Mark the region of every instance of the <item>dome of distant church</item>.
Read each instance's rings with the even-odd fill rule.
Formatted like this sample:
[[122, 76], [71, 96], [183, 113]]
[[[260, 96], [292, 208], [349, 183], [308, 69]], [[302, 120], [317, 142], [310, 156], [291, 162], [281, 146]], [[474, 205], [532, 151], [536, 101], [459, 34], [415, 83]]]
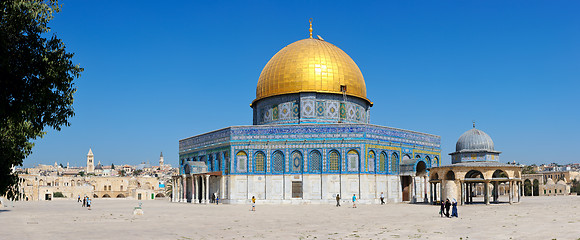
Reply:
[[490, 136], [484, 132], [475, 128], [474, 128], [467, 131], [461, 135], [456, 144], [456, 152], [459, 152], [468, 150], [472, 151], [473, 150], [494, 151], [494, 144]]
[[309, 38], [297, 41], [283, 48], [271, 58], [262, 71], [257, 84], [256, 93], [256, 98], [253, 103], [261, 99], [273, 96], [292, 93], [309, 92], [342, 94], [341, 86], [346, 86], [346, 95], [351, 96], [359, 97], [372, 104], [366, 97], [366, 86], [362, 73], [356, 64], [344, 51], [332, 44], [320, 39]]

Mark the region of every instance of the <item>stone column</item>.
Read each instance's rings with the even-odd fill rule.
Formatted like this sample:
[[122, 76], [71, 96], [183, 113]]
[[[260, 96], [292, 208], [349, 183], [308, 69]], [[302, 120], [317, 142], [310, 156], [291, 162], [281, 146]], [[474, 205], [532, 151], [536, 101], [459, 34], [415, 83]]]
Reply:
[[521, 180], [519, 183], [518, 181], [518, 202], [522, 201], [521, 200], [520, 198], [522, 197], [522, 193], [524, 192], [524, 184]]
[[180, 202], [181, 200], [181, 191], [180, 187], [181, 189], [180, 182], [180, 176], [178, 176], [175, 180], [176, 194], [175, 199], [176, 197], [176, 202]]
[[206, 196], [205, 194], [206, 199], [206, 203], [209, 203], [209, 179], [210, 175], [205, 175], [206, 179]]
[[433, 204], [433, 183], [429, 183], [430, 191], [430, 203]]
[[512, 201], [513, 197], [512, 199], [513, 190], [512, 186], [513, 182], [510, 180], [508, 183], [509, 187], [509, 191], [508, 195], [509, 199], [509, 204], [512, 204]]
[[461, 190], [460, 203], [462, 206], [465, 202], [465, 198], [466, 188], [466, 183], [460, 181]]
[[486, 205], [489, 205], [490, 204], [489, 193], [489, 181], [485, 181], [484, 184], [484, 200]]
[[190, 192], [191, 201], [192, 205], [195, 201], [195, 183], [194, 185], [195, 179], [195, 175], [192, 174], [191, 177], [191, 194]]
[[224, 199], [225, 191], [225, 181], [224, 177], [226, 177], [222, 175], [221, 177], [220, 175], [220, 189], [219, 196], [220, 200]]
[[197, 185], [198, 183], [197, 176], [194, 175], [193, 178], [192, 183], [193, 181], [193, 187], [194, 185], [193, 190], [194, 188], [193, 197], [193, 201], [191, 202], [196, 203], [197, 200], [198, 202], [198, 185]]
[[469, 190], [469, 201], [472, 205], [473, 201], [473, 193], [474, 189], [473, 189], [476, 183], [470, 183]]
[[499, 202], [499, 182], [495, 181], [497, 182], [494, 182], [494, 202], [497, 203]]
[[201, 201], [198, 203], [205, 203], [205, 179], [202, 174], [200, 177], [199, 175], [199, 181], [200, 179], [199, 186], [201, 189]]
[[186, 202], [186, 178], [184, 174], [181, 179], [182, 191], [182, 198], [181, 202]]

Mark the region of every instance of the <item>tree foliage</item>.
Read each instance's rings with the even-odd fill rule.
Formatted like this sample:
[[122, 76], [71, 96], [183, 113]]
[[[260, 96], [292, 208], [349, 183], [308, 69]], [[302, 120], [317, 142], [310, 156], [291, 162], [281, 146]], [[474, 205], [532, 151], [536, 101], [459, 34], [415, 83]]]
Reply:
[[522, 170], [522, 174], [536, 174], [536, 171], [534, 171], [534, 167], [532, 166], [524, 166]]
[[580, 181], [579, 181], [575, 179], [572, 180], [571, 192], [577, 193], [580, 194]]
[[73, 53], [66, 52], [64, 43], [55, 35], [49, 35], [50, 29], [48, 25], [54, 14], [60, 12], [60, 6], [56, 0], [4, 0], [0, 2], [0, 178], [0, 193], [8, 192], [9, 197], [15, 194], [17, 177], [10, 169], [15, 166], [21, 166], [24, 158], [31, 154], [34, 145], [31, 141], [45, 135], [45, 126], [60, 131], [62, 126], [69, 126], [68, 118], [74, 115], [73, 108], [73, 95], [76, 90], [73, 80], [79, 77], [83, 69], [72, 62]]

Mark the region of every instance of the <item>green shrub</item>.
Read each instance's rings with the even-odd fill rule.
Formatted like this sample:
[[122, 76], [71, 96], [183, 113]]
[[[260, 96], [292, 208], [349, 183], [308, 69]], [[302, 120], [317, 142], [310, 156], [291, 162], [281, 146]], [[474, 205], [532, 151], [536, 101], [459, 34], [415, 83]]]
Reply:
[[55, 192], [53, 195], [53, 197], [58, 198], [64, 198], [65, 197], [62, 192]]

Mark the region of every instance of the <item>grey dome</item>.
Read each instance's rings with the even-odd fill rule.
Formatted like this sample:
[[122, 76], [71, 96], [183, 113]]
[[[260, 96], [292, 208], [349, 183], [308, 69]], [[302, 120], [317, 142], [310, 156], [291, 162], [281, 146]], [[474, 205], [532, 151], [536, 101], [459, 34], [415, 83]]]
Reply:
[[456, 144], [456, 152], [467, 150], [471, 150], [469, 151], [475, 150], [494, 151], [494, 144], [490, 136], [484, 132], [480, 130], [474, 128], [467, 131], [461, 135]]

